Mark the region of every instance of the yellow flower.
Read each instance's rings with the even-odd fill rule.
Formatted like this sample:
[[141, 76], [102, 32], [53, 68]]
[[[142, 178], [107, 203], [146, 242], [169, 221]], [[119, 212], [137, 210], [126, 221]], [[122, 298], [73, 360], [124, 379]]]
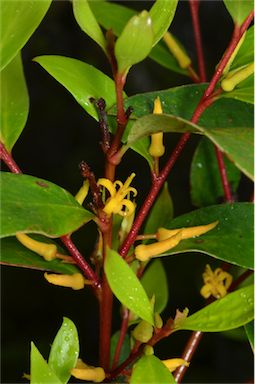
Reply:
[[191, 59], [188, 56], [184, 50], [170, 32], [166, 32], [164, 36], [163, 35], [163, 39], [171, 52], [175, 58], [178, 62], [179, 66], [182, 68], [187, 68], [189, 67], [191, 63]]
[[45, 273], [44, 276], [47, 281], [52, 284], [55, 285], [71, 288], [75, 290], [79, 290], [84, 288], [85, 284], [91, 284], [90, 280], [86, 280], [80, 273], [76, 273], [71, 275], [57, 274], [51, 274]]
[[75, 196], [75, 198], [80, 205], [82, 205], [84, 201], [88, 194], [89, 188], [89, 184], [88, 180], [85, 180], [83, 183], [82, 187], [79, 190]]
[[118, 180], [113, 183], [108, 179], [104, 178], [100, 178], [97, 184], [106, 188], [110, 195], [110, 196], [106, 201], [103, 210], [109, 217], [112, 214], [118, 214], [122, 216], [128, 216], [132, 215], [135, 209], [135, 204], [131, 201], [125, 198], [131, 191], [136, 197], [137, 193], [137, 189], [130, 187], [132, 181], [135, 176], [135, 173], [132, 173], [127, 179], [124, 184]]
[[76, 367], [71, 370], [71, 374], [76, 378], [82, 380], [90, 381], [95, 382], [102, 382], [105, 378], [105, 373], [103, 368], [90, 366], [86, 364], [80, 359], [78, 359], [76, 366]]
[[162, 362], [169, 370], [171, 372], [175, 371], [177, 368], [183, 365], [185, 366], [189, 366], [190, 363], [180, 358], [171, 358], [173, 359], [161, 360]]
[[35, 240], [23, 233], [16, 233], [16, 237], [19, 241], [21, 243], [27, 248], [33, 251], [44, 258], [46, 261], [50, 261], [56, 258], [57, 256], [57, 248], [55, 244], [50, 244], [42, 242]]
[[213, 272], [210, 266], [211, 265], [206, 265], [205, 271], [203, 274], [204, 286], [201, 288], [200, 293], [206, 299], [210, 297], [211, 295], [218, 299], [219, 298], [224, 297], [227, 293], [227, 291], [230, 286], [232, 282], [232, 276], [228, 273], [224, 271], [220, 268], [218, 268]]

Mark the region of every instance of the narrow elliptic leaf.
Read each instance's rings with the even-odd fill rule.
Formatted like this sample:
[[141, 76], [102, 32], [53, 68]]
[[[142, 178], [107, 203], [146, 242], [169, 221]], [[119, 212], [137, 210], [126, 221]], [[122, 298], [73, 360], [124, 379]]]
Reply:
[[88, 0], [73, 0], [73, 9], [75, 18], [77, 22], [83, 31], [95, 41], [106, 52], [106, 41], [101, 29], [92, 11], [91, 10]]
[[166, 273], [163, 266], [162, 262], [158, 259], [159, 260], [152, 261], [146, 269], [141, 279], [141, 282], [149, 298], [152, 298], [155, 294], [155, 299], [154, 312], [161, 313], [165, 308], [167, 304], [169, 292]]
[[31, 375], [30, 382], [32, 384], [62, 384], [62, 383], [52, 370], [50, 368], [39, 351], [36, 347], [32, 341], [31, 346], [31, 370], [30, 377]]
[[34, 61], [38, 62], [44, 69], [69, 91], [75, 99], [82, 107], [88, 113], [94, 118], [98, 120], [98, 115], [93, 105], [90, 100], [91, 97], [97, 99], [101, 97], [104, 99], [108, 108], [114, 104], [116, 99], [115, 96], [115, 86], [113, 80], [94, 67], [79, 60], [67, 57], [51, 55], [52, 56], [44, 56], [36, 57]]
[[70, 193], [58, 186], [48, 181], [27, 175], [13, 174], [6, 172], [2, 172], [0, 181], [2, 194], [2, 221], [0, 237], [14, 236], [17, 232], [32, 233], [39, 233], [51, 237], [59, 237], [65, 234], [72, 232], [93, 218], [93, 214], [83, 208]]
[[150, 53], [149, 57], [164, 67], [174, 72], [184, 75], [189, 76], [187, 69], [184, 69], [180, 67], [177, 61], [172, 54], [168, 48], [167, 48], [165, 43], [161, 40], [157, 45], [153, 47]]
[[245, 324], [244, 328], [248, 339], [251, 346], [252, 350], [254, 350], [254, 321], [252, 321], [250, 322], [246, 324]]
[[63, 322], [52, 344], [48, 361], [48, 365], [57, 376], [62, 383], [67, 383], [71, 375], [70, 370], [74, 368], [76, 364], [79, 354], [79, 344], [78, 333], [75, 324], [68, 318], [64, 317]]
[[170, 229], [196, 226], [211, 223], [218, 220], [219, 224], [212, 230], [201, 236], [183, 240], [175, 247], [163, 255], [163, 256], [186, 252], [199, 252], [207, 254], [215, 258], [246, 268], [253, 269], [253, 204], [249, 203], [235, 203], [233, 204], [222, 204], [199, 209], [173, 219], [166, 227]]
[[120, 36], [117, 40], [115, 46], [115, 55], [117, 60], [118, 66], [118, 72], [123, 74], [127, 73], [131, 66], [141, 61], [146, 58], [150, 52], [152, 47], [153, 41], [153, 33], [151, 17], [147, 11], [143, 11], [138, 15], [133, 16], [126, 25]]
[[152, 234], [156, 233], [157, 229], [160, 227], [162, 227], [173, 218], [173, 205], [171, 197], [168, 190], [168, 185], [169, 184], [165, 183], [151, 210], [145, 225], [144, 231], [144, 234]]
[[147, 295], [143, 287], [138, 279], [134, 273], [125, 261], [121, 257], [115, 250], [108, 249], [107, 255], [105, 263], [105, 271], [107, 278], [109, 284], [113, 292], [120, 302], [129, 309], [141, 318], [145, 320], [151, 324], [153, 324], [153, 317], [151, 305]]
[[246, 79], [236, 86], [236, 88], [232, 91], [228, 92], [224, 92], [219, 96], [222, 97], [227, 98], [231, 98], [245, 102], [252, 104], [254, 104], [254, 75], [251, 75]]
[[249, 14], [253, 9], [254, 5], [252, 0], [244, 0], [246, 1], [240, 0], [223, 0], [225, 5], [233, 20], [235, 24], [236, 24], [240, 26]]
[[[224, 200], [224, 193], [218, 167], [218, 163], [216, 158], [214, 145], [206, 138], [203, 138], [198, 145], [194, 154], [191, 165], [190, 181], [191, 187], [191, 196], [193, 205], [200, 207], [216, 204]], [[231, 190], [235, 192], [238, 186], [240, 179], [240, 172], [233, 163], [224, 156], [224, 161], [227, 173], [228, 180], [231, 187]]]
[[176, 329], [209, 332], [219, 332], [237, 328], [250, 322], [254, 317], [254, 301], [253, 284], [228, 294], [223, 298], [217, 300], [190, 316], [189, 316], [178, 324]]
[[230, 68], [230, 70], [236, 69], [243, 66], [253, 62], [254, 58], [254, 26], [251, 26], [246, 33], [244, 40]]
[[[118, 365], [120, 364], [127, 359], [130, 353], [131, 349], [130, 339], [129, 335], [126, 334], [123, 342], [120, 354], [120, 359], [119, 357]], [[112, 365], [115, 352], [118, 342], [120, 334], [120, 331], [116, 331], [111, 338], [110, 353], [110, 365]]]
[[[73, 274], [79, 272], [78, 268], [75, 265], [61, 261], [60, 259], [56, 259], [52, 261], [47, 261], [37, 254], [31, 251], [25, 247], [14, 237], [9, 237], [1, 240], [1, 258], [0, 263], [4, 265], [34, 269], [38, 270], [56, 272], [66, 274]], [[50, 239], [40, 235], [32, 235], [31, 237], [39, 241], [56, 244], [59, 252], [63, 255], [65, 255], [65, 251]]]
[[2, 70], [17, 54], [22, 48], [39, 25], [46, 13], [51, 3], [51, 0], [37, 1], [39, 0], [25, 0], [21, 1], [17, 0], [1, 0], [1, 37], [0, 52], [1, 64], [0, 69]]
[[22, 66], [21, 54], [19, 52], [16, 57], [7, 65], [1, 73], [1, 87], [0, 110], [1, 117], [0, 118], [0, 139], [8, 151], [11, 151], [13, 147], [20, 135], [26, 123], [29, 109], [29, 98]]
[[149, 12], [152, 21], [153, 31], [154, 33], [153, 46], [157, 44], [157, 43], [163, 36], [170, 26], [174, 16], [178, 2], [178, 0], [172, 0], [170, 3], [169, 0], [156, 0]]
[[175, 383], [173, 376], [163, 363], [157, 357], [153, 355], [147, 356], [142, 356], [134, 366], [133, 369], [130, 381], [130, 384], [156, 384], [154, 383], [161, 384], [168, 384]]

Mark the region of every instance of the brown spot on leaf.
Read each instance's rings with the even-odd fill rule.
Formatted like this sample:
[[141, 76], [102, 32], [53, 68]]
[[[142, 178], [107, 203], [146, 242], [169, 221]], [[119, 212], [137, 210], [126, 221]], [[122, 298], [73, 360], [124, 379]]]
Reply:
[[48, 184], [42, 181], [36, 181], [36, 184], [43, 188], [48, 188], [49, 187]]
[[195, 243], [200, 244], [204, 242], [205, 241], [201, 239], [197, 239], [196, 238]]

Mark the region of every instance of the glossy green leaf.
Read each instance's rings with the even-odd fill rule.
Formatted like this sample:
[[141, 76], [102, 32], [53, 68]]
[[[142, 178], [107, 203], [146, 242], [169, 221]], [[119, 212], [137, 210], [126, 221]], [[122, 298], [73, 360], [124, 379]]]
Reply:
[[121, 34], [117, 40], [115, 44], [115, 54], [118, 65], [118, 69], [119, 73], [126, 74], [131, 66], [141, 61], [146, 58], [151, 50], [153, 42], [153, 33], [151, 17], [147, 11], [143, 11], [138, 15], [133, 16], [126, 25]]
[[62, 384], [62, 383], [55, 374], [50, 368], [47, 363], [42, 356], [39, 351], [36, 347], [32, 341], [31, 346], [31, 374], [30, 383], [33, 384]]
[[[37, 254], [31, 251], [25, 247], [14, 237], [8, 237], [1, 240], [1, 259], [0, 263], [4, 265], [34, 269], [38, 270], [56, 272], [66, 274], [73, 274], [79, 272], [78, 268], [75, 265], [64, 262], [59, 259], [56, 259], [51, 261], [47, 261]], [[32, 235], [31, 237], [39, 241], [42, 241], [46, 243], [53, 243], [57, 245], [58, 249], [61, 254], [65, 255], [65, 251], [55, 243], [50, 239], [43, 236], [37, 235]]]
[[178, 0], [172, 0], [170, 3], [169, 0], [156, 0], [149, 12], [151, 17], [154, 35], [153, 46], [160, 40], [168, 29], [172, 21], [175, 14], [176, 9], [178, 2]]
[[46, 235], [50, 237], [58, 237], [71, 232], [77, 229], [82, 225], [91, 220], [95, 216], [83, 208], [70, 193], [58, 186], [50, 182], [32, 176], [2, 172], [0, 181], [2, 194], [2, 214], [1, 237], [14, 236], [17, 232], [34, 233], [38, 233]]
[[[120, 358], [119, 359], [118, 364], [120, 364], [126, 360], [129, 355], [131, 350], [130, 339], [129, 335], [126, 334], [123, 342], [120, 354]], [[120, 331], [116, 331], [111, 338], [110, 351], [110, 364], [112, 365], [115, 352], [118, 342], [120, 334]]]
[[125, 261], [121, 257], [115, 250], [108, 249], [107, 255], [105, 263], [105, 271], [107, 278], [109, 284], [113, 292], [120, 302], [129, 309], [141, 318], [145, 320], [151, 324], [153, 324], [153, 317], [151, 305], [143, 287], [138, 279], [134, 273]]
[[[215, 153], [215, 149], [212, 143], [206, 138], [202, 138], [197, 147], [192, 160], [190, 177], [191, 191], [191, 196], [193, 205], [200, 207], [219, 203], [224, 197], [224, 193], [218, 167], [218, 164]], [[240, 171], [236, 168], [234, 164], [224, 157], [224, 161], [227, 173], [228, 180], [232, 191], [236, 191], [240, 180]]]
[[156, 384], [154, 383], [161, 384], [168, 384], [175, 383], [173, 376], [163, 363], [154, 355], [148, 356], [142, 356], [134, 366], [133, 369], [130, 381], [130, 384]]
[[244, 40], [230, 68], [230, 70], [232, 70], [241, 67], [250, 63], [254, 60], [254, 26], [251, 26], [246, 33]]
[[232, 204], [222, 204], [199, 209], [180, 216], [172, 220], [166, 227], [172, 229], [176, 228], [189, 227], [211, 223], [219, 219], [219, 224], [212, 230], [198, 237], [182, 240], [178, 245], [167, 252], [163, 256], [172, 255], [185, 252], [199, 252], [207, 254], [215, 258], [246, 268], [253, 269], [253, 204], [249, 203], [236, 203]]
[[246, 324], [245, 324], [244, 328], [248, 339], [250, 343], [252, 350], [254, 350], [254, 321], [252, 321], [250, 322]]
[[101, 47], [106, 53], [106, 41], [101, 29], [92, 11], [91, 10], [88, 0], [73, 0], [73, 9], [76, 20], [82, 30], [101, 46]]
[[105, 100], [108, 108], [115, 103], [115, 86], [113, 80], [94, 67], [81, 61], [67, 57], [50, 55], [52, 56], [44, 56], [36, 57], [34, 61], [38, 62], [44, 69], [69, 91], [75, 99], [82, 107], [88, 113], [94, 118], [98, 120], [98, 116], [96, 110], [90, 100], [91, 97], [97, 99], [101, 97]]
[[189, 76], [187, 69], [184, 69], [180, 67], [177, 61], [173, 55], [171, 53], [164, 42], [165, 41], [160, 41], [157, 45], [153, 47], [149, 56], [152, 59], [164, 67], [174, 72], [187, 76]]
[[161, 313], [165, 308], [167, 304], [168, 300], [169, 293], [166, 273], [163, 266], [162, 262], [158, 259], [159, 260], [152, 261], [146, 269], [141, 279], [141, 282], [149, 298], [152, 298], [155, 294], [155, 299], [154, 312]]
[[231, 98], [245, 102], [252, 104], [254, 104], [254, 75], [251, 75], [246, 79], [236, 86], [236, 88], [232, 91], [228, 92], [224, 92], [219, 96], [222, 97], [227, 98]]
[[170, 195], [168, 189], [168, 185], [169, 184], [165, 183], [160, 193], [151, 209], [146, 222], [144, 230], [144, 234], [151, 234], [156, 233], [157, 229], [160, 227], [164, 226], [166, 222], [169, 222], [173, 217], [173, 203]]
[[79, 344], [78, 333], [75, 324], [68, 318], [64, 317], [63, 322], [52, 344], [48, 361], [48, 365], [55, 373], [62, 383], [67, 383], [71, 375], [70, 370], [74, 368], [76, 364], [79, 354]]
[[254, 318], [254, 301], [253, 284], [228, 294], [224, 297], [215, 301], [182, 321], [178, 322], [177, 329], [197, 331], [208, 332], [219, 332], [233, 329], [248, 323]]
[[234, 22], [235, 23], [240, 26], [249, 14], [253, 9], [254, 5], [252, 0], [244, 0], [246, 1], [240, 0], [223, 0], [226, 7], [232, 18]]
[[8, 151], [11, 151], [13, 146], [19, 137], [26, 123], [29, 109], [29, 98], [22, 66], [21, 54], [19, 53], [4, 69], [1, 73], [1, 87], [0, 110], [1, 117], [0, 118], [0, 139]]
[[1, 70], [13, 59], [22, 48], [39, 25], [46, 13], [51, 3], [51, 0], [38, 1], [36, 0], [25, 0], [21, 1], [17, 0], [1, 0], [1, 42], [0, 46]]

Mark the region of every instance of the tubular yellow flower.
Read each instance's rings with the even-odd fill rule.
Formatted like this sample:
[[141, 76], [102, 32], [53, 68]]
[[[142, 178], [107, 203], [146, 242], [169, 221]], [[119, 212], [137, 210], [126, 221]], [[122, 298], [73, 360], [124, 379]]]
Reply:
[[[163, 156], [164, 152], [165, 152], [165, 148], [163, 144], [163, 132], [159, 132], [151, 135], [151, 144], [149, 150], [150, 155], [157, 158]], [[158, 96], [154, 101], [154, 107], [153, 114], [161, 114], [163, 113], [161, 104], [160, 99]]]
[[183, 68], [187, 68], [191, 64], [191, 60], [182, 48], [174, 38], [170, 32], [166, 32], [164, 36], [163, 37], [164, 40], [169, 49], [178, 62], [180, 67]]
[[125, 198], [131, 191], [136, 197], [137, 193], [137, 189], [130, 187], [132, 181], [135, 176], [135, 173], [132, 173], [127, 179], [124, 184], [118, 180], [113, 183], [109, 180], [105, 178], [100, 178], [97, 184], [106, 188], [110, 194], [110, 197], [106, 201], [103, 211], [109, 216], [112, 214], [118, 214], [122, 216], [127, 216], [132, 215], [135, 209], [135, 204], [130, 200]]
[[75, 196], [75, 198], [80, 205], [82, 205], [85, 199], [88, 194], [89, 188], [89, 184], [88, 180], [86, 180], [84, 181], [82, 186], [78, 192]]
[[84, 279], [84, 278], [81, 273], [76, 273], [71, 275], [57, 274], [51, 274], [45, 273], [44, 276], [47, 281], [52, 284], [55, 285], [71, 288], [75, 290], [79, 290], [84, 288], [85, 284], [89, 284], [92, 283], [88, 280]]
[[222, 80], [221, 85], [222, 89], [226, 92], [230, 92], [231, 91], [241, 82], [253, 74], [254, 70], [254, 63], [251, 63], [246, 66], [241, 68], [238, 70], [234, 70], [233, 72], [229, 72], [229, 74]]
[[16, 233], [16, 238], [27, 248], [33, 251], [44, 258], [46, 261], [50, 261], [56, 258], [57, 250], [57, 248], [55, 244], [49, 244], [45, 243], [35, 240], [23, 233]]
[[156, 234], [157, 240], [160, 241], [167, 239], [174, 235], [179, 231], [182, 230], [182, 239], [186, 239], [199, 236], [211, 230], [216, 227], [219, 222], [220, 221], [215, 221], [211, 223], [206, 225], [197, 226], [185, 228], [174, 229], [172, 230], [163, 228], [159, 228]]
[[175, 371], [177, 368], [183, 365], [185, 366], [189, 366], [190, 364], [190, 363], [180, 358], [172, 358], [174, 359], [161, 360], [162, 362], [169, 370], [171, 372]]
[[208, 299], [211, 295], [218, 299], [219, 298], [224, 297], [227, 293], [227, 291], [230, 286], [232, 282], [232, 276], [228, 273], [224, 271], [220, 268], [218, 268], [213, 272], [210, 266], [211, 265], [206, 265], [205, 271], [203, 274], [204, 286], [201, 288], [200, 293], [204, 298]]
[[76, 367], [71, 370], [71, 374], [76, 378], [82, 380], [90, 381], [100, 383], [98, 382], [102, 382], [105, 378], [105, 373], [103, 368], [90, 366], [86, 364], [80, 359], [78, 359], [76, 366]]

